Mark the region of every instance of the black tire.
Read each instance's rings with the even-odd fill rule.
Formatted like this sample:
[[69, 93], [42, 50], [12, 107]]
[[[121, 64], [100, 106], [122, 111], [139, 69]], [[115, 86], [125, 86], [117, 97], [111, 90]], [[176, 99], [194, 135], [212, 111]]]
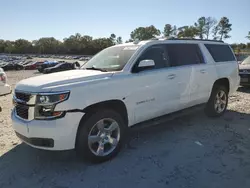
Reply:
[[[217, 117], [222, 116], [225, 112], [227, 108], [228, 102], [228, 90], [225, 86], [221, 85], [214, 85], [213, 89], [211, 93], [210, 97], [205, 109], [206, 114], [210, 117]], [[216, 110], [215, 105], [216, 101], [216, 97], [217, 95], [220, 91], [223, 91], [225, 94], [226, 99], [224, 100], [226, 101], [225, 108], [224, 107], [223, 111], [219, 112]]]
[[[80, 123], [79, 128], [77, 133], [76, 144], [75, 148], [78, 156], [82, 157], [81, 158], [90, 162], [97, 163], [104, 162], [111, 159], [117, 155], [124, 144], [125, 142], [127, 129], [127, 125], [124, 123], [124, 119], [122, 118], [120, 114], [112, 110], [106, 109], [101, 109], [103, 110], [99, 110], [92, 114], [86, 114], [88, 118]], [[116, 121], [120, 129], [120, 138], [115, 148], [112, 152], [107, 155], [103, 156], [99, 156], [93, 153], [90, 148], [88, 142], [88, 137], [90, 132], [96, 123], [105, 118], [111, 118]]]

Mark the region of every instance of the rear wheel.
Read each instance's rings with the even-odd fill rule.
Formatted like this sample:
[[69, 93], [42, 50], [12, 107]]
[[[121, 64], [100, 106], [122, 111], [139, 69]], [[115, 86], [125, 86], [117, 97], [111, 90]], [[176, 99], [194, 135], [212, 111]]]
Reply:
[[215, 85], [212, 91], [210, 98], [208, 102], [205, 110], [207, 115], [211, 117], [217, 117], [222, 115], [225, 113], [228, 103], [228, 90], [225, 86], [219, 85]]
[[85, 159], [92, 162], [103, 162], [108, 160], [112, 158], [118, 154], [124, 142], [125, 137], [126, 133], [126, 126], [123, 119], [119, 114], [112, 110], [100, 110], [95, 113], [89, 117], [86, 121], [82, 122], [79, 128], [77, 136], [76, 145], [76, 150], [79, 155]]

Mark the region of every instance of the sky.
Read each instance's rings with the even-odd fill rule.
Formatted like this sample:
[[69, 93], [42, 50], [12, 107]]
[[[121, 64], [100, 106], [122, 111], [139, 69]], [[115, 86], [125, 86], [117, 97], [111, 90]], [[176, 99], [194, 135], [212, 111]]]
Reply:
[[29, 40], [34, 40], [43, 37], [54, 37], [60, 40], [73, 34], [78, 33], [82, 35], [89, 35], [95, 38], [102, 37], [109, 37], [112, 32], [122, 37], [124, 41], [130, 38], [130, 34], [136, 27], [153, 25], [162, 31], [165, 24], [172, 24], [178, 27], [186, 25], [193, 25], [198, 18], [202, 16], [208, 17], [209, 16], [219, 19], [224, 16], [228, 17], [232, 25], [231, 38], [225, 41], [229, 43], [245, 43], [249, 41], [245, 38], [250, 30], [250, 0], [159, 0], [0, 0], [0, 39], [9, 40], [15, 40], [21, 38]]

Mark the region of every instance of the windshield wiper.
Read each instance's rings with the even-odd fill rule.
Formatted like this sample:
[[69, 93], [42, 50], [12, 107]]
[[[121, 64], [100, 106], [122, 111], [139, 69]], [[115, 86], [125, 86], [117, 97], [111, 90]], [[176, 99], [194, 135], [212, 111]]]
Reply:
[[101, 68], [99, 68], [92, 66], [93, 67], [85, 68], [87, 70], [96, 70], [104, 72], [109, 72], [105, 69]]

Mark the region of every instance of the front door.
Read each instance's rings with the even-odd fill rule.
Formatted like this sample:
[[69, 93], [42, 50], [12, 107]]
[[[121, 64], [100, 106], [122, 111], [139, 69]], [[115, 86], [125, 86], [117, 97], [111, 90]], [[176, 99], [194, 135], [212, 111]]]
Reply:
[[[178, 88], [176, 84], [175, 77], [172, 71], [169, 70], [169, 64], [167, 56], [166, 49], [165, 45], [154, 45], [145, 50], [136, 62], [133, 68], [131, 77], [131, 81], [134, 87], [130, 96], [130, 100], [135, 106], [134, 112], [135, 116], [135, 123], [141, 122], [147, 120], [160, 116], [173, 111], [177, 108], [178, 102], [176, 97]], [[155, 66], [148, 69], [138, 71], [138, 63], [143, 60], [154, 60]]]

